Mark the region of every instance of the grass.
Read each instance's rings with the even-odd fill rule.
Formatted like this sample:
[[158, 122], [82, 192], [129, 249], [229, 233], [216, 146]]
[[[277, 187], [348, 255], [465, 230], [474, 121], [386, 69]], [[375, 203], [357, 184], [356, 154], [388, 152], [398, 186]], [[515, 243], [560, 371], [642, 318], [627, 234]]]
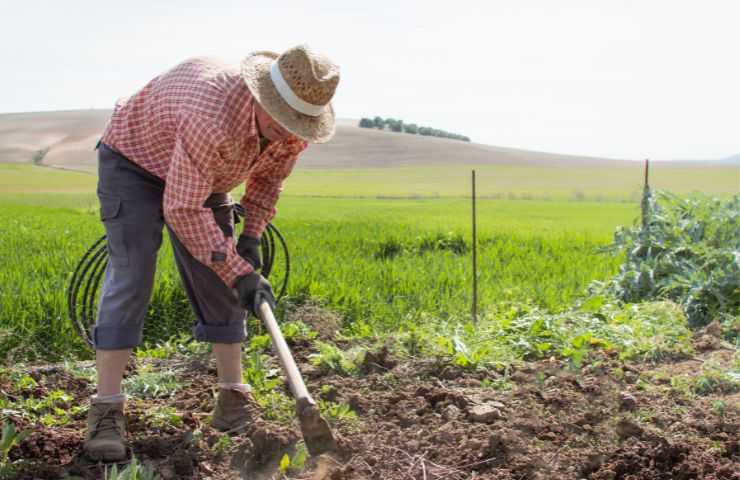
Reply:
[[[295, 304], [311, 300], [342, 315], [344, 335], [362, 339], [393, 332], [404, 332], [400, 337], [413, 346], [415, 329], [419, 326], [452, 334], [453, 325], [462, 325], [469, 317], [471, 291], [470, 200], [451, 197], [418, 199], [324, 198], [294, 196], [297, 187], [288, 185], [281, 201], [276, 222], [287, 239], [291, 250], [291, 282], [287, 301]], [[94, 176], [29, 166], [0, 166], [4, 174], [0, 182], [0, 279], [0, 359], [53, 359], [91, 356], [66, 317], [65, 288], [73, 269], [88, 245], [104, 232], [98, 219]], [[615, 274], [621, 259], [601, 252], [618, 225], [630, 224], [638, 215], [638, 206], [634, 203], [585, 201], [484, 199], [479, 202], [479, 299], [481, 318], [498, 317], [514, 304], [556, 315], [569, 309], [593, 280], [604, 280]], [[143, 335], [152, 347], [150, 355], [168, 355], [176, 348], [163, 342], [173, 335], [186, 336], [194, 319], [181, 288], [167, 240], [159, 255], [156, 284]], [[346, 185], [333, 183], [335, 190], [327, 193], [341, 194]]]
[[[353, 169], [322, 169], [298, 170], [286, 181], [286, 194], [295, 195], [356, 197], [464, 197], [470, 194], [470, 170], [475, 168], [478, 182], [478, 192], [481, 197], [526, 200], [624, 201], [637, 202], [641, 198], [642, 163], [636, 161], [633, 167], [580, 167], [566, 166], [548, 167], [509, 165], [464, 165]], [[651, 166], [651, 183], [654, 187], [683, 194], [699, 191], [720, 195], [731, 195], [737, 191], [740, 175], [734, 166], [699, 167], [668, 165], [654, 162]]]
[[[422, 250], [412, 248], [436, 232], [445, 236], [449, 230], [470, 242], [461, 213], [466, 216], [465, 205], [455, 200], [386, 202], [366, 202], [356, 199], [337, 201], [287, 198], [282, 204], [279, 226], [289, 241], [292, 262], [290, 295], [296, 303], [312, 297], [342, 314], [348, 327], [365, 323], [382, 330], [392, 329], [401, 322], [415, 322], [423, 318], [450, 319], [468, 311], [470, 291], [470, 253], [459, 254], [449, 250]], [[567, 225], [571, 222], [578, 226], [583, 220], [574, 216], [578, 210], [562, 208], [560, 203], [504, 202], [501, 206], [490, 200], [490, 210], [481, 205], [480, 248], [481, 306], [485, 307], [503, 301], [522, 300], [556, 310], [575, 299], [592, 279], [604, 279], [615, 272], [619, 260], [597, 252], [608, 241], [615, 224], [607, 220], [612, 212], [613, 218], [628, 219], [635, 206], [621, 205], [580, 205], [583, 215], [598, 219], [584, 231]], [[87, 208], [55, 208], [4, 202], [0, 214], [0, 282], [0, 355], [18, 358], [59, 357], [66, 353], [84, 354], [85, 348], [76, 336], [66, 316], [64, 292], [71, 273], [87, 246], [104, 232], [95, 212]], [[160, 254], [155, 288], [144, 337], [152, 342], [163, 341], [174, 333], [186, 331], [193, 319], [180, 285], [167, 241]], [[410, 247], [408, 251], [385, 261], [375, 255], [391, 240]], [[48, 196], [48, 203], [54, 206], [56, 194]], [[493, 210], [502, 214], [482, 215]]]

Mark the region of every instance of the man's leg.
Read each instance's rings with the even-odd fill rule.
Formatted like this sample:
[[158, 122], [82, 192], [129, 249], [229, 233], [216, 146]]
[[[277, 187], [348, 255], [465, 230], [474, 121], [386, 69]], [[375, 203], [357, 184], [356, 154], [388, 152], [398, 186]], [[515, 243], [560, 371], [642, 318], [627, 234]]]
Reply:
[[[237, 430], [247, 427], [258, 417], [258, 406], [251, 395], [249, 385], [243, 384], [241, 364], [241, 346], [246, 337], [245, 323], [246, 311], [240, 306], [235, 292], [223, 283], [215, 272], [196, 260], [181, 243], [173, 231], [168, 226], [168, 231], [179, 272], [187, 295], [198, 320], [194, 328], [194, 339], [212, 343], [217, 366], [219, 391], [217, 402], [214, 412], [212, 425], [221, 431]], [[230, 207], [214, 208], [214, 217], [226, 236], [234, 236], [233, 213]]]
[[213, 352], [217, 364], [218, 380], [220, 384], [232, 384], [234, 385], [242, 383], [241, 343], [232, 343], [228, 344], [220, 343], [213, 343]]
[[121, 394], [121, 384], [124, 370], [133, 349], [129, 348], [128, 349], [112, 350], [96, 350], [97, 388], [97, 398], [103, 398]]
[[102, 145], [99, 149], [99, 178], [97, 191], [100, 202], [100, 212], [107, 236], [108, 261], [98, 304], [97, 321], [91, 334], [96, 351], [96, 363], [98, 378], [98, 392], [92, 397], [88, 418], [88, 428], [84, 447], [86, 455], [94, 460], [113, 461], [121, 460], [126, 457], [124, 409], [125, 396], [121, 394], [121, 382], [126, 364], [133, 348], [141, 343], [143, 323], [153, 287], [157, 253], [161, 244], [163, 223], [161, 208], [163, 184], [124, 157]]

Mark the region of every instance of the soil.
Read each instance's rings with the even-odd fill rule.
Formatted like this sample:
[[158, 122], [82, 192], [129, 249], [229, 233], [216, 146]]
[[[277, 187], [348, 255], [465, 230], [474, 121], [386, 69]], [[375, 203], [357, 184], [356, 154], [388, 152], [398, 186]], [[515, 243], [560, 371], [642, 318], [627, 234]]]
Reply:
[[[343, 419], [332, 425], [339, 444], [336, 452], [308, 459], [302, 472], [281, 474], [278, 466], [285, 452], [292, 456], [300, 439], [299, 424], [285, 425], [262, 420], [231, 436], [230, 444], [220, 449], [217, 442], [223, 436], [209, 427], [207, 421], [213, 405], [215, 370], [211, 360], [181, 357], [156, 361], [156, 368], [170, 368], [188, 385], [170, 398], [129, 402], [127, 414], [131, 453], [158, 472], [162, 479], [269, 479], [286, 478], [320, 480], [455, 480], [488, 479], [511, 480], [579, 479], [604, 480], [677, 479], [740, 480], [740, 403], [738, 394], [689, 395], [669, 386], [671, 374], [699, 375], [703, 361], [726, 366], [734, 362], [734, 353], [719, 345], [707, 345], [706, 339], [696, 335], [702, 349], [694, 358], [657, 364], [625, 363], [606, 353], [595, 353], [579, 371], [556, 359], [522, 363], [505, 371], [468, 371], [427, 361], [396, 359], [387, 348], [369, 354], [358, 377], [345, 377], [315, 370], [304, 364], [310, 344], [296, 345], [296, 356], [307, 371], [307, 386], [317, 397], [348, 405], [358, 415], [356, 420]], [[105, 465], [92, 463], [81, 456], [85, 420], [83, 411], [64, 427], [35, 424], [11, 412], [9, 418], [21, 429], [32, 432], [11, 454], [11, 460], [24, 459], [23, 468], [15, 479], [59, 479], [74, 475], [87, 479], [105, 479]], [[15, 398], [26, 397], [42, 398], [54, 389], [63, 389], [75, 398], [66, 407], [87, 403], [93, 386], [59, 366], [31, 369], [39, 387], [17, 392], [8, 376], [0, 377], [0, 391]], [[154, 426], [145, 414], [160, 406], [171, 406], [183, 415], [180, 425]]]

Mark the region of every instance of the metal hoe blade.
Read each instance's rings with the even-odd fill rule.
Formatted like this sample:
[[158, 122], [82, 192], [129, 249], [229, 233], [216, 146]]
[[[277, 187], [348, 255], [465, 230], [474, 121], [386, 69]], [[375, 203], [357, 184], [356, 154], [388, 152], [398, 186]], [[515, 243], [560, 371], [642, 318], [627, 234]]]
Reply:
[[319, 455], [335, 449], [336, 447], [336, 442], [327, 421], [321, 417], [319, 409], [317, 405], [309, 403], [308, 398], [304, 398], [297, 402], [296, 410], [300, 423], [302, 434], [310, 455]]

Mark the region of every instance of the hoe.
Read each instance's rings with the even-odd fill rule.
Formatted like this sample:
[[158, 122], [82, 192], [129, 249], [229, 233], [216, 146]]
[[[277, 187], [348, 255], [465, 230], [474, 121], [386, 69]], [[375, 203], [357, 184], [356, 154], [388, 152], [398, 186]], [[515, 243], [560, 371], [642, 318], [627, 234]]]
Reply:
[[336, 447], [336, 443], [328, 424], [321, 416], [318, 406], [309, 393], [271, 309], [267, 302], [261, 301], [259, 311], [259, 315], [266, 327], [272, 339], [272, 342], [282, 367], [287, 377], [290, 388], [296, 402], [296, 413], [299, 420], [302, 433], [308, 450], [311, 455], [318, 455], [332, 450]]

